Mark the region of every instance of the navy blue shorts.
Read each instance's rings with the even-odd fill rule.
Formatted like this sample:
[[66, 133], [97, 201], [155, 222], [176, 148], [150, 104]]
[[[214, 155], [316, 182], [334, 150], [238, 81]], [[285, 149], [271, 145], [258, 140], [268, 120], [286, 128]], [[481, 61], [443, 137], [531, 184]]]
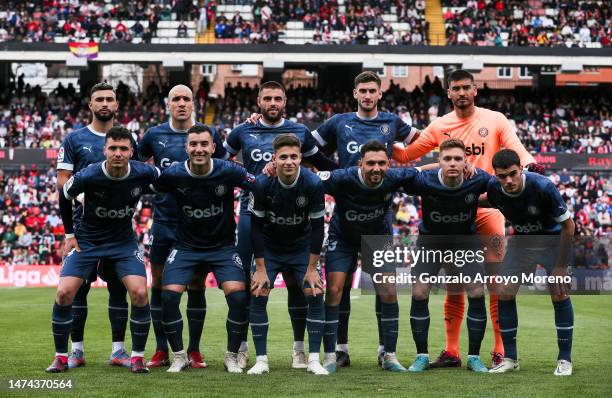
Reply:
[[333, 272], [342, 272], [348, 274], [354, 273], [357, 267], [359, 256], [359, 248], [347, 243], [335, 234], [330, 233], [325, 246], [326, 247], [325, 258], [325, 267], [326, 273]]
[[169, 255], [176, 240], [176, 224], [171, 224], [154, 221], [151, 229], [150, 240], [149, 261], [153, 264], [159, 264], [164, 265], [168, 256]]
[[[535, 272], [537, 265], [544, 267], [549, 275], [557, 263], [560, 251], [560, 235], [547, 235], [528, 236], [514, 235], [507, 238], [507, 250], [502, 264], [501, 271], [501, 276], [521, 276], [521, 274], [531, 274]], [[571, 251], [570, 249], [569, 260], [567, 265], [571, 265]]]
[[219, 287], [226, 282], [233, 281], [246, 283], [246, 281], [241, 261], [235, 246], [231, 245], [208, 250], [173, 249], [167, 259], [164, 268], [162, 279], [162, 286], [173, 284], [187, 286], [199, 271], [205, 275], [212, 270]]
[[61, 277], [72, 276], [88, 281], [93, 272], [97, 270], [98, 264], [101, 260], [105, 260], [114, 262], [115, 272], [120, 279], [129, 275], [134, 275], [141, 276], [146, 278], [146, 272], [144, 262], [143, 252], [139, 249], [138, 244], [134, 239], [126, 242], [112, 242], [101, 244], [92, 244], [85, 241], [79, 241], [80, 251], [72, 250], [64, 260], [60, 275]]
[[[271, 285], [270, 289], [274, 288], [274, 282], [280, 272], [292, 271], [299, 286], [303, 288], [308, 288], [311, 286], [303, 286], [304, 277], [308, 268], [310, 253], [309, 247], [302, 250], [304, 251], [284, 253], [265, 249], [264, 258], [267, 275]], [[251, 268], [251, 273], [255, 273], [256, 267], [254, 263]], [[318, 267], [319, 276], [321, 274], [320, 266]]]

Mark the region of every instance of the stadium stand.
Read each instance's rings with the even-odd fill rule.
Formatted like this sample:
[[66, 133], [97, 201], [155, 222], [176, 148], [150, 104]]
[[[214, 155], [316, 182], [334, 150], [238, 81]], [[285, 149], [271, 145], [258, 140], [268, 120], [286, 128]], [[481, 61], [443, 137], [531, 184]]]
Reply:
[[92, 40], [103, 43], [130, 42], [136, 44], [143, 42], [177, 44], [195, 43], [197, 11], [190, 0], [133, 1], [129, 2], [115, 0], [109, 1], [93, 1], [86, 2], [58, 0], [37, 0], [39, 1], [21, 2], [10, 1], [0, 3], [0, 41], [37, 42], [48, 42], [65, 43], [71, 41]]
[[610, 19], [612, 12], [612, 3], [605, 1], [595, 1], [589, 0], [579, 1], [540, 0], [518, 1], [475, 1], [442, 0], [444, 21], [445, 20], [448, 45], [511, 46], [557, 46], [598, 48], [611, 46], [612, 40], [612, 25]]

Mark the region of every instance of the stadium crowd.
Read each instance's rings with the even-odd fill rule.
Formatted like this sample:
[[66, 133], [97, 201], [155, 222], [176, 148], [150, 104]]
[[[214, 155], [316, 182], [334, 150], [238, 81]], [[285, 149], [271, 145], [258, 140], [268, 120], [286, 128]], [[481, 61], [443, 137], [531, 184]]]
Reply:
[[[181, 21], [197, 19], [197, 11], [191, 0], [154, 0], [122, 1], [116, 0], [106, 1], [42, 0], [24, 2], [18, 1], [0, 2], [0, 41], [37, 42], [54, 42], [57, 37], [66, 37], [70, 40], [82, 41], [88, 39], [106, 43], [117, 42], [130, 42], [135, 38], [142, 38], [145, 42], [157, 36], [158, 22], [175, 19]], [[136, 21], [128, 27], [122, 21]], [[180, 28], [176, 35], [180, 37]], [[110, 23], [116, 20], [116, 24]]]
[[446, 24], [447, 45], [516, 46], [552, 46], [583, 47], [596, 43], [603, 48], [612, 45], [612, 4], [607, 1], [583, 0], [579, 1], [541, 0], [529, 1], [505, 0], [470, 0], [466, 1], [452, 0], [443, 0], [442, 4], [446, 9], [443, 16]]

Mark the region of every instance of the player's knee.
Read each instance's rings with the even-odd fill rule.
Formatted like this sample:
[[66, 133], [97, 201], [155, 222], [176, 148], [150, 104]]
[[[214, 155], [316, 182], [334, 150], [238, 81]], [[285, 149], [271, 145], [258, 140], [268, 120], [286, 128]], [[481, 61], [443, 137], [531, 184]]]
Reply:
[[148, 300], [147, 290], [146, 285], [144, 286], [139, 286], [130, 290], [130, 295], [131, 303], [134, 305], [139, 306], [143, 306], [147, 304]]
[[478, 298], [483, 296], [484, 294], [484, 288], [482, 284], [477, 284], [475, 285], [470, 285], [466, 286], [467, 293], [468, 297], [473, 298]]
[[555, 294], [551, 294], [551, 300], [554, 302], [558, 302], [563, 301], [569, 298], [569, 294], [565, 294], [559, 295]]
[[57, 290], [55, 299], [56, 303], [62, 306], [67, 306], [72, 304], [76, 293], [76, 291], [72, 291], [71, 289], [64, 287], [60, 286]]
[[419, 284], [415, 284], [412, 289], [412, 296], [413, 300], [424, 300], [428, 298], [429, 296], [429, 289], [427, 285]]
[[339, 284], [334, 284], [332, 283], [327, 285], [326, 297], [328, 304], [330, 304], [334, 305], [339, 303], [340, 302], [343, 290], [345, 288], [343, 285]]
[[379, 294], [380, 301], [383, 303], [388, 304], [392, 304], [397, 303], [397, 295], [391, 294]]
[[507, 294], [501, 294], [499, 297], [499, 301], [510, 301], [515, 299], [515, 295]]

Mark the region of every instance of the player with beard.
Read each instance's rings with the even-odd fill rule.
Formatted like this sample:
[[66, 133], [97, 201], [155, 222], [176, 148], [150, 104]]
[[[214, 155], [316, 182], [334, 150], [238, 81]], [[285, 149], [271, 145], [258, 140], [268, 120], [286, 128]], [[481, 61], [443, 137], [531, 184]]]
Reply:
[[[337, 168], [336, 164], [323, 156], [318, 150], [315, 142], [306, 126], [288, 120], [283, 117], [286, 104], [286, 96], [284, 87], [278, 82], [270, 81], [261, 85], [258, 97], [258, 105], [262, 113], [261, 117], [252, 123], [244, 123], [236, 127], [227, 137], [224, 146], [231, 155], [236, 155], [242, 150], [242, 159], [244, 166], [248, 172], [256, 176], [260, 174], [271, 160], [274, 152], [273, 141], [278, 135], [290, 133], [295, 135], [301, 141], [301, 153], [305, 163], [309, 163], [321, 170], [331, 170]], [[306, 324], [306, 314], [308, 305], [301, 288], [295, 280], [292, 271], [283, 271], [283, 277], [287, 285], [288, 297], [288, 308], [291, 320], [294, 336], [292, 368], [307, 368], [308, 364], [305, 352], [304, 339]], [[253, 253], [251, 241], [251, 214], [248, 210], [248, 194], [242, 193], [241, 198], [238, 228], [238, 247], [248, 284], [250, 276]], [[239, 353], [239, 363], [242, 368], [246, 368], [248, 356], [248, 348], [245, 335]]]
[[[334, 115], [311, 133], [325, 153], [338, 152], [339, 167], [344, 168], [358, 165], [361, 158], [360, 149], [363, 145], [373, 140], [384, 144], [388, 155], [392, 154], [392, 143], [397, 142], [412, 142], [418, 135], [418, 130], [405, 123], [396, 115], [386, 112], [378, 112], [378, 101], [382, 98], [381, 80], [377, 74], [366, 70], [355, 77], [354, 82], [353, 96], [358, 106], [357, 112], [353, 112]], [[350, 313], [350, 292], [352, 277], [347, 277], [345, 286], [340, 304], [340, 313], [337, 337], [338, 345], [336, 354], [338, 367], [350, 366], [350, 358], [348, 352], [348, 328]], [[376, 313], [379, 336], [378, 361], [381, 366], [384, 354], [381, 319], [382, 307], [380, 298], [376, 296]], [[392, 218], [392, 212], [387, 213], [387, 222], [390, 226]], [[268, 167], [266, 171], [272, 172], [274, 167]], [[256, 121], [257, 115], [253, 115], [251, 119]]]
[[[393, 158], [401, 163], [405, 163], [421, 157], [436, 148], [444, 141], [451, 138], [461, 140], [465, 144], [468, 163], [493, 175], [492, 158], [502, 147], [514, 150], [519, 154], [522, 163], [528, 170], [543, 174], [543, 168], [523, 146], [516, 135], [516, 131], [502, 113], [475, 106], [477, 90], [473, 75], [463, 70], [454, 70], [448, 78], [447, 96], [454, 106], [453, 111], [433, 121], [419, 136], [416, 141], [405, 148], [395, 144], [393, 151]], [[444, 315], [446, 331], [446, 348], [430, 366], [431, 368], [446, 367], [461, 367], [461, 360], [459, 353], [459, 336], [464, 313], [465, 299], [463, 294], [447, 294], [444, 306]], [[500, 247], [505, 231], [505, 218], [497, 209], [479, 208], [476, 219], [477, 233], [488, 247], [498, 247], [499, 250], [488, 250], [485, 262], [485, 268], [488, 273], [496, 273], [502, 260], [504, 249]], [[504, 348], [499, 329], [496, 287], [489, 284], [490, 314], [494, 330], [494, 347], [492, 353], [492, 366], [498, 365], [503, 358]]]
[[[161, 323], [162, 315], [161, 283], [164, 264], [176, 240], [176, 225], [179, 210], [173, 196], [165, 194], [155, 194], [153, 224], [151, 228], [151, 241], [149, 255], [152, 271], [151, 308], [153, 328], [157, 344], [155, 353], [146, 366], [157, 367], [169, 365], [167, 340]], [[168, 94], [168, 108], [170, 115], [170, 121], [149, 128], [138, 146], [138, 153], [140, 160], [145, 161], [152, 157], [157, 167], [162, 171], [173, 164], [183, 162], [189, 158], [185, 150], [188, 129], [196, 124], [205, 126], [193, 121], [193, 94], [190, 88], [184, 85], [175, 85]], [[187, 291], [187, 314], [189, 335], [188, 356], [191, 368], [203, 368], [207, 367], [199, 348], [206, 312], [206, 302], [204, 292], [204, 277], [199, 273], [190, 284]], [[228, 155], [218, 134], [213, 131], [213, 139], [215, 143], [215, 151], [212, 157], [226, 159]]]
[[[71, 176], [91, 164], [105, 160], [104, 153], [105, 135], [113, 126], [114, 118], [118, 108], [118, 104], [113, 86], [106, 83], [98, 83], [91, 88], [89, 106], [92, 113], [92, 122], [87, 126], [72, 132], [66, 137], [58, 151], [57, 164], [57, 188], [60, 192]], [[113, 266], [105, 264], [99, 268], [104, 271], [109, 293], [108, 314], [112, 331], [112, 353], [109, 361], [111, 365], [130, 367], [130, 358], [124, 347], [124, 341], [127, 324], [128, 304], [126, 298], [127, 291], [116, 275]], [[68, 366], [73, 368], [85, 365], [84, 348], [83, 344], [85, 323], [88, 315], [87, 297], [92, 282], [96, 280], [96, 269], [79, 288], [74, 300], [72, 310], [73, 318], [71, 335], [72, 343], [72, 350], [69, 357]], [[73, 216], [75, 229], [78, 230], [83, 210], [82, 206], [78, 201], [74, 208]], [[65, 242], [64, 252], [67, 253], [71, 250], [69, 238]]]

